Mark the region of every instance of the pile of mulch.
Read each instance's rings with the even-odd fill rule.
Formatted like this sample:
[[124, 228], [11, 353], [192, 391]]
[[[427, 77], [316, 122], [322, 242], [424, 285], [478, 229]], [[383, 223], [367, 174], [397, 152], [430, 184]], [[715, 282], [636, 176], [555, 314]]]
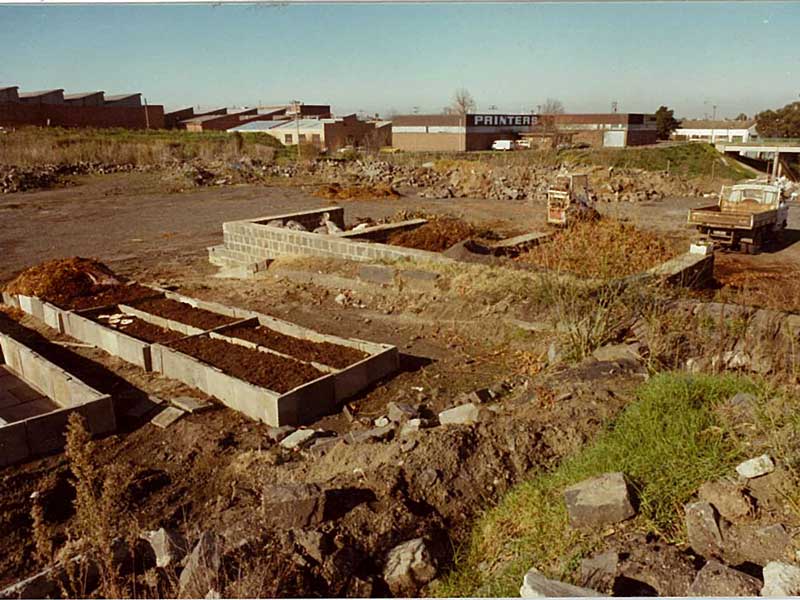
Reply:
[[320, 377], [325, 374], [311, 365], [287, 358], [237, 345], [223, 340], [210, 338], [206, 336], [187, 337], [170, 345], [174, 349], [194, 357], [210, 365], [217, 367], [227, 374], [279, 393], [283, 393]]
[[456, 244], [476, 235], [476, 229], [468, 223], [455, 217], [437, 217], [420, 227], [410, 231], [400, 232], [389, 237], [388, 244], [435, 252], [441, 252]]
[[5, 292], [34, 296], [61, 306], [67, 305], [76, 298], [91, 296], [123, 283], [110, 268], [98, 261], [79, 257], [51, 260], [25, 270], [21, 273], [5, 287]]
[[162, 297], [140, 300], [130, 305], [141, 311], [182, 323], [204, 330], [208, 330], [235, 322], [240, 319], [194, 307], [186, 303]]
[[304, 361], [311, 361], [337, 368], [344, 368], [367, 357], [366, 353], [356, 349], [327, 342], [316, 342], [283, 334], [264, 326], [240, 325], [224, 331], [225, 335], [240, 338]]
[[338, 183], [333, 183], [321, 187], [314, 195], [318, 197], [334, 200], [351, 200], [390, 199], [400, 198], [402, 195], [389, 185], [385, 184], [381, 184], [360, 186], [349, 186], [345, 187]]
[[654, 232], [642, 230], [616, 219], [604, 218], [599, 220], [575, 221], [573, 225], [560, 231], [547, 243], [542, 244], [520, 254], [515, 260], [556, 271], [567, 272], [590, 278], [611, 279], [636, 274], [656, 266], [676, 256], [679, 252], [676, 242]]

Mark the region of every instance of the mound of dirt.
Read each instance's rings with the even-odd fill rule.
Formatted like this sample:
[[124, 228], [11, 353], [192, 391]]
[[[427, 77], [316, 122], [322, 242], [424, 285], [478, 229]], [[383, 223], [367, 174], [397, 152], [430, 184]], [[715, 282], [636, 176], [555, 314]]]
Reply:
[[6, 286], [5, 291], [11, 293], [35, 296], [61, 306], [68, 305], [77, 298], [95, 295], [111, 287], [120, 285], [124, 282], [107, 266], [95, 260], [78, 257], [50, 260], [25, 270]]
[[638, 229], [631, 225], [615, 219], [576, 221], [573, 226], [558, 232], [549, 243], [545, 243], [519, 255], [515, 260], [554, 270], [570, 272], [585, 277], [608, 279], [630, 275], [644, 271], [668, 260], [679, 253], [674, 243], [655, 233]]
[[453, 217], [434, 218], [424, 225], [416, 229], [395, 234], [390, 237], [388, 244], [435, 252], [442, 252], [456, 244], [472, 237], [476, 234], [475, 228], [463, 220]]
[[361, 200], [395, 198], [400, 198], [402, 195], [389, 185], [383, 184], [344, 187], [337, 183], [333, 183], [321, 187], [314, 195], [318, 197], [335, 200]]

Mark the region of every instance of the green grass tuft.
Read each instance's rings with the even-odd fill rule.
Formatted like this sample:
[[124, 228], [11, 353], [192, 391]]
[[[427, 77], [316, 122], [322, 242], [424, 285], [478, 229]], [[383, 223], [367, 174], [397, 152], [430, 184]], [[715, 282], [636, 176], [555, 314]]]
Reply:
[[639, 512], [633, 523], [636, 527], [675, 542], [682, 539], [682, 508], [703, 482], [722, 476], [742, 457], [741, 449], [714, 412], [713, 407], [739, 391], [763, 392], [759, 385], [741, 377], [679, 374], [668, 373], [656, 376], [640, 388], [636, 398], [596, 442], [564, 462], [553, 472], [540, 474], [516, 487], [478, 520], [466, 548], [459, 551], [454, 569], [435, 590], [439, 596], [516, 596], [525, 572], [534, 565], [550, 577], [569, 579], [582, 557], [599, 547], [601, 533], [574, 530], [569, 527], [562, 493], [569, 485], [606, 472], [621, 471], [629, 478], [639, 499]]

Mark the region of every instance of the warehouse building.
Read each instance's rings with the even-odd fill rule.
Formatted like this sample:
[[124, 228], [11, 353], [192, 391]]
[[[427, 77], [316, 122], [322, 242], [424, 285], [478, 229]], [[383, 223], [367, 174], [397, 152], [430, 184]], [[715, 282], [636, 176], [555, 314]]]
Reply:
[[679, 128], [672, 133], [672, 138], [676, 140], [691, 141], [701, 141], [713, 143], [720, 142], [742, 142], [746, 143], [758, 137], [755, 120], [686, 120], [681, 121]]
[[361, 146], [370, 145], [376, 132], [375, 124], [362, 121], [354, 114], [339, 118], [313, 118], [266, 120], [256, 120], [228, 129], [229, 132], [252, 133], [265, 133], [277, 139], [286, 146], [301, 144], [311, 144], [322, 149], [333, 150], [349, 146]]
[[47, 90], [27, 92], [19, 92], [18, 97], [20, 103], [27, 104], [63, 104], [64, 100], [63, 89], [55, 89], [51, 90]]
[[585, 114], [571, 114], [541, 115], [541, 127], [545, 129], [552, 129], [556, 131], [573, 134], [572, 143], [586, 143], [594, 147], [620, 147], [656, 144], [658, 140], [658, 132], [655, 115], [639, 113], [589, 113]]
[[404, 115], [396, 117], [392, 120], [391, 134], [392, 146], [398, 149], [409, 151], [466, 151], [491, 149], [494, 140], [503, 139], [517, 139], [521, 133], [529, 131], [537, 122], [537, 116], [530, 114], [471, 114], [463, 115], [442, 114], [438, 115]]
[[92, 92], [69, 94], [64, 94], [64, 103], [68, 105], [77, 106], [105, 106], [104, 91], [98, 91], [96, 92]]
[[18, 87], [16, 86], [9, 86], [7, 87], [0, 87], [0, 103], [15, 103], [19, 102]]

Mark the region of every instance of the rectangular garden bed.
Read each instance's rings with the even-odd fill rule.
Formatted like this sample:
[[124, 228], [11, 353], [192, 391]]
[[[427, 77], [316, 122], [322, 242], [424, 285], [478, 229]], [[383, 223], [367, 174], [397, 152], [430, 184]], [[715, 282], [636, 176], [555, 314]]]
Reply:
[[131, 302], [77, 311], [61, 311], [64, 333], [100, 348], [146, 370], [152, 370], [182, 381], [216, 397], [228, 406], [272, 425], [306, 423], [335, 410], [341, 401], [356, 394], [375, 382], [395, 372], [399, 367], [399, 354], [394, 346], [327, 335], [253, 311], [201, 300], [153, 287], [153, 296]]
[[0, 407], [0, 466], [12, 464], [61, 449], [64, 444], [68, 415], [73, 412], [79, 412], [86, 420], [88, 429], [94, 436], [109, 433], [116, 429], [116, 421], [111, 397], [92, 388], [10, 336], [0, 333], [0, 360], [5, 372], [0, 389], [9, 392], [2, 395], [4, 409]]

